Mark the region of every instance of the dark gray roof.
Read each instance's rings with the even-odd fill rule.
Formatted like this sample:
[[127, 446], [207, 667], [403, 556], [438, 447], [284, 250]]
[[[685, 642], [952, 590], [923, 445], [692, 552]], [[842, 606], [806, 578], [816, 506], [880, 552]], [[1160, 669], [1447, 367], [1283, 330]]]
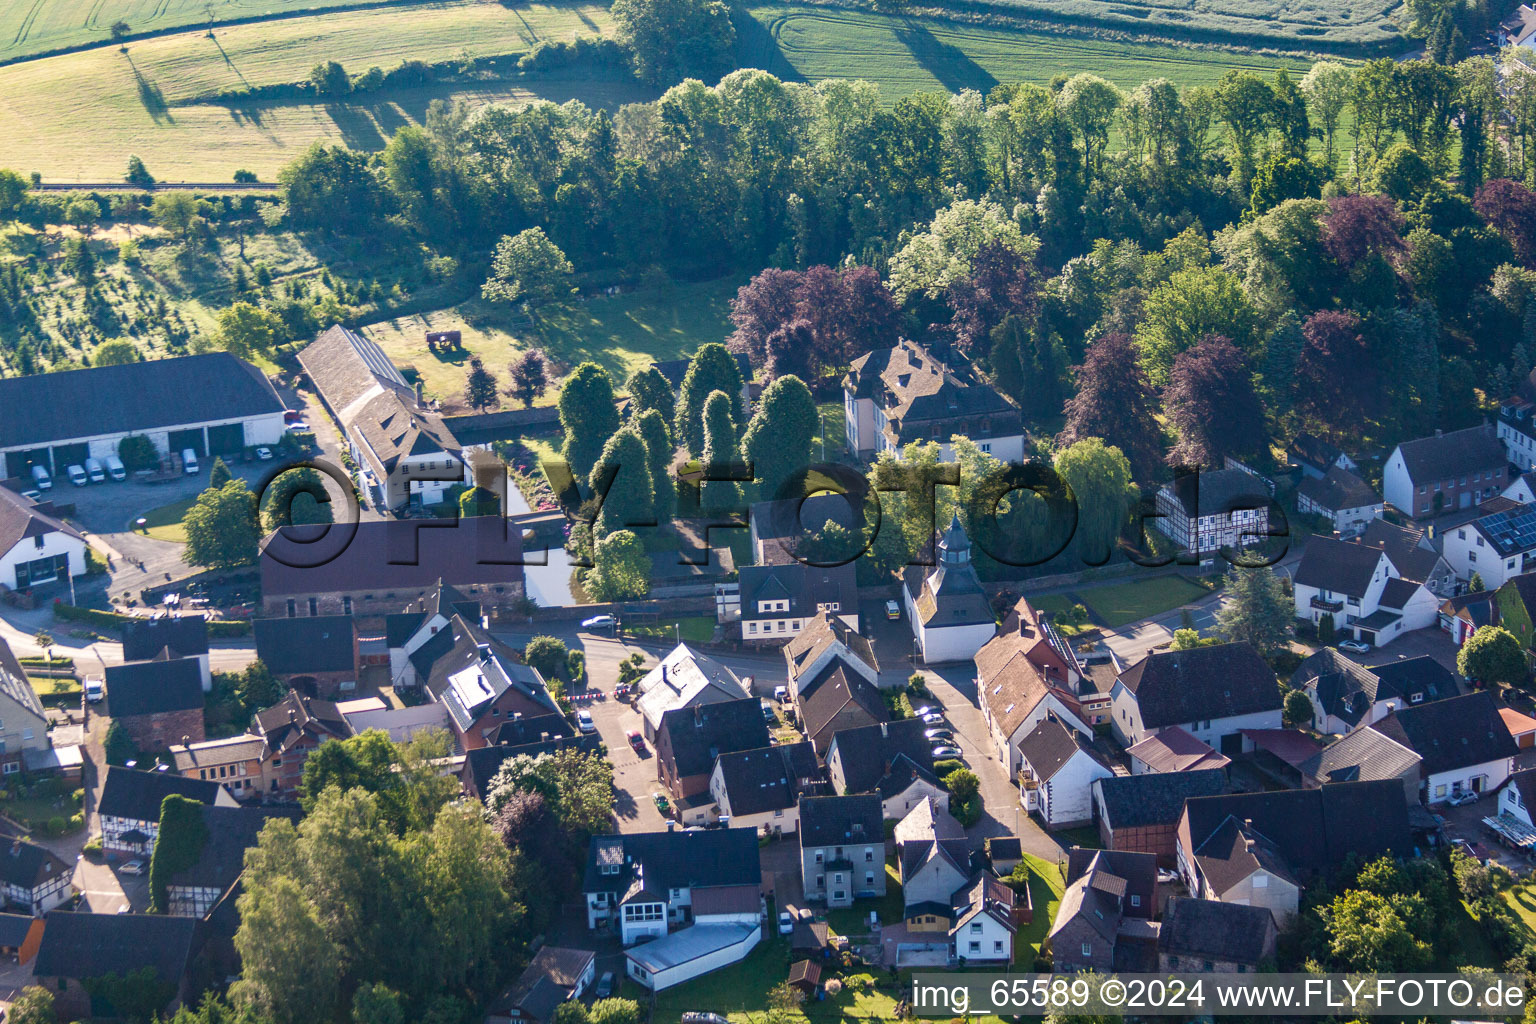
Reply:
[[1423, 530], [1407, 525], [1395, 525], [1383, 519], [1373, 519], [1356, 543], [1382, 550], [1398, 574], [1405, 579], [1420, 582], [1428, 582], [1442, 558], [1426, 540]]
[[1295, 583], [1349, 596], [1357, 599], [1364, 598], [1384, 554], [1380, 549], [1366, 545], [1347, 542], [1327, 537], [1313, 536], [1307, 540], [1301, 561], [1296, 570]]
[[23, 447], [79, 438], [140, 432], [278, 413], [285, 407], [266, 377], [254, 366], [223, 351], [176, 358], [0, 379], [0, 408], [7, 412], [0, 420], [0, 448]]
[[1230, 785], [1223, 769], [1202, 769], [1184, 772], [1109, 777], [1097, 781], [1105, 813], [1112, 829], [1172, 824], [1177, 821], [1183, 810], [1185, 801], [1194, 797], [1211, 796], [1226, 793]]
[[1267, 908], [1183, 897], [1173, 897], [1165, 910], [1158, 942], [1159, 950], [1168, 954], [1256, 965], [1270, 953], [1274, 924], [1273, 916]]
[[850, 500], [839, 494], [823, 494], [805, 498], [757, 502], [750, 506], [751, 527], [762, 547], [762, 565], [798, 564], [790, 553], [803, 539], [819, 532], [829, 520], [849, 530], [863, 527], [861, 510], [855, 508]]
[[[690, 357], [655, 362], [654, 366], [675, 390], [680, 388], [691, 363]], [[752, 380], [753, 372], [749, 357], [744, 353], [734, 353], [733, 357], [744, 382]]]
[[[500, 709], [530, 716], [559, 711], [539, 672], [524, 663], [511, 647], [493, 637], [478, 624], [455, 615], [435, 637], [416, 652], [413, 661], [422, 670], [422, 658], [430, 656], [432, 660], [424, 672], [426, 690], [437, 700], [445, 705], [454, 724], [461, 731], [466, 731], [511, 690], [518, 696], [518, 706]], [[466, 683], [470, 669], [478, 667], [472, 686]]]
[[[932, 745], [924, 734], [926, 727], [921, 720], [914, 718], [839, 731], [834, 734], [833, 741], [847, 793], [873, 792], [887, 773], [887, 765], [899, 754], [903, 754], [929, 773], [933, 770]], [[829, 764], [833, 755], [829, 747], [828, 758]]]
[[[703, 888], [750, 885], [757, 888], [761, 882], [761, 868], [756, 829], [729, 828], [690, 832], [684, 831], [595, 836], [591, 838], [583, 891], [626, 893], [635, 877], [634, 866], [642, 866], [646, 888], [656, 892], [672, 888]], [[603, 875], [598, 863], [616, 857], [621, 867], [616, 875]]]
[[1334, 871], [1353, 853], [1362, 863], [1393, 851], [1406, 852], [1410, 847], [1405, 790], [1396, 780], [1339, 783], [1316, 789], [1233, 794], [1192, 798], [1185, 803], [1191, 841], [1197, 850], [1230, 819], [1252, 823], [1250, 827], [1271, 841], [1293, 875]]
[[1420, 591], [1423, 587], [1422, 583], [1394, 577], [1387, 580], [1382, 590], [1379, 601], [1381, 608], [1401, 611]]
[[851, 708], [861, 710], [865, 721], [871, 724], [883, 721], [889, 716], [883, 694], [857, 671], [847, 666], [840, 656], [832, 659], [813, 677], [803, 683], [796, 696], [804, 735], [818, 742], [830, 739], [824, 732], [835, 720], [837, 715]]
[[1516, 756], [1517, 746], [1498, 712], [1498, 703], [1491, 692], [1481, 691], [1466, 695], [1398, 709], [1368, 727], [1417, 752], [1423, 759], [1420, 772], [1425, 776]]
[[492, 1006], [492, 1012], [516, 1009], [538, 1021], [550, 1021], [558, 1005], [570, 998], [582, 975], [593, 962], [595, 955], [592, 951], [547, 945], [542, 947], [519, 977]]
[[55, 878], [72, 875], [73, 865], [64, 861], [50, 850], [15, 837], [8, 845], [0, 840], [0, 882], [27, 890], [32, 890]]
[[243, 871], [245, 850], [257, 845], [258, 834], [268, 821], [274, 818], [283, 818], [296, 823], [301, 813], [298, 807], [258, 806], [223, 807], [206, 805], [201, 809], [207, 837], [197, 860], [192, 866], [170, 877], [168, 885], [228, 889]]
[[281, 754], [295, 747], [306, 737], [321, 741], [334, 738], [345, 738], [351, 735], [351, 729], [335, 703], [305, 696], [291, 689], [283, 701], [254, 715], [255, 731], [261, 735], [270, 752]]
[[1486, 424], [1400, 443], [1398, 449], [1411, 479], [1417, 484], [1449, 479], [1470, 472], [1494, 469], [1503, 474], [1507, 467], [1507, 458], [1504, 447], [1492, 426]]
[[78, 531], [57, 516], [52, 502], [39, 502], [4, 487], [0, 487], [0, 553], [7, 552], [23, 540], [43, 537], [50, 533], [57, 532], [83, 542], [84, 538]]
[[1150, 918], [1155, 912], [1155, 898], [1158, 870], [1156, 854], [1127, 851], [1100, 850], [1073, 846], [1068, 853], [1066, 881], [1069, 885], [1094, 870], [1106, 871], [1112, 876], [1123, 881], [1123, 894], [1142, 896], [1135, 916]]
[[257, 656], [273, 673], [281, 675], [308, 673], [350, 671], [356, 668], [354, 645], [356, 636], [354, 622], [351, 616], [328, 615], [290, 618], [256, 618], [253, 623], [255, 645]]
[[1108, 767], [1093, 749], [1090, 741], [1080, 733], [1051, 716], [1037, 724], [1018, 744], [1020, 754], [1042, 781], [1048, 781], [1078, 753], [1082, 752], [1107, 772]]
[[662, 751], [661, 734], [666, 734], [676, 776], [681, 777], [705, 774], [712, 770], [715, 759], [723, 753], [767, 747], [769, 738], [760, 699], [752, 697], [670, 710], [662, 715], [657, 735], [658, 752]]
[[123, 626], [123, 661], [139, 661], [151, 659], [168, 647], [176, 655], [187, 657], [207, 654], [209, 650], [206, 617], [200, 614], [160, 615], [150, 618], [135, 618]]
[[1396, 698], [1412, 703], [1437, 700], [1457, 695], [1458, 689], [1454, 676], [1434, 659], [1424, 656], [1370, 668], [1353, 661], [1333, 648], [1323, 648], [1303, 661], [1290, 678], [1291, 687], [1298, 689], [1314, 688], [1324, 710], [1353, 727], [1362, 721], [1370, 707], [1379, 701]]
[[158, 823], [164, 798], [174, 793], [207, 805], [214, 804], [222, 788], [217, 782], [186, 778], [169, 771], [148, 772], [117, 766], [108, 766], [98, 806], [98, 812], [103, 815]]
[[1248, 642], [1239, 642], [1179, 651], [1156, 651], [1123, 672], [1119, 679], [1135, 696], [1144, 728], [1153, 729], [1195, 721], [1218, 719], [1280, 709], [1282, 698], [1274, 671]]
[[1527, 504], [1496, 512], [1476, 520], [1470, 525], [1484, 536], [1502, 558], [1536, 549], [1536, 504]]
[[1303, 775], [1322, 783], [1364, 781], [1398, 778], [1411, 771], [1411, 777], [1417, 779], [1417, 768], [1421, 761], [1420, 756], [1409, 747], [1371, 728], [1357, 728], [1336, 742], [1322, 750], [1300, 765]]
[[1381, 498], [1368, 483], [1355, 474], [1333, 465], [1322, 478], [1308, 477], [1298, 487], [1298, 495], [1307, 497], [1328, 511], [1337, 512], [1342, 510], [1368, 507], [1382, 502]]
[[202, 708], [204, 704], [200, 662], [194, 658], [159, 659], [109, 666], [105, 669], [105, 685], [112, 716], [118, 718], [157, 714]]
[[1165, 486], [1187, 517], [1193, 518], [1228, 513], [1238, 509], [1267, 507], [1270, 496], [1264, 484], [1257, 477], [1237, 469], [1223, 469], [1180, 476]]
[[[487, 795], [491, 782], [505, 761], [517, 756], [535, 757], [546, 754], [552, 755], [564, 749], [571, 749], [582, 752], [598, 753], [602, 746], [601, 736], [593, 734], [586, 735], [556, 734], [550, 722], [549, 739], [534, 738], [522, 742], [508, 741], [503, 744], [478, 748], [466, 752], [462, 777], [482, 799]], [[523, 719], [524, 723], [559, 718], [573, 732], [563, 716], [550, 715]], [[505, 735], [509, 724], [504, 723], [497, 736]]]
[[825, 770], [820, 767], [811, 742], [799, 742], [720, 754], [718, 765], [732, 814], [748, 815], [792, 807], [802, 794], [811, 795], [830, 792]]
[[29, 914], [0, 913], [0, 948], [16, 948], [22, 945], [33, 924], [37, 919]]
[[[522, 584], [521, 547], [520, 532], [507, 529], [505, 520], [492, 516], [455, 520], [391, 520], [359, 522], [353, 530], [344, 526], [286, 528], [268, 536], [261, 558], [262, 593], [266, 598], [345, 592], [372, 591], [381, 599], [395, 592], [403, 606], [445, 580], [458, 587], [505, 587]], [[323, 539], [313, 539], [324, 528]]]
[[807, 797], [801, 800], [799, 808], [799, 835], [801, 848], [867, 843], [884, 843], [882, 807], [880, 798], [872, 794], [858, 795]]
[[[857, 613], [858, 591], [855, 565], [851, 562], [841, 566], [819, 568], [792, 561], [786, 564], [753, 566], [744, 566], [739, 569], [740, 593], [743, 618], [770, 619], [790, 618], [803, 619], [816, 614], [821, 605], [836, 605], [840, 613]], [[762, 612], [757, 609], [758, 600], [786, 599], [790, 602], [788, 611]]]
[[39, 698], [33, 689], [23, 668], [4, 639], [0, 637], [0, 692], [7, 696], [37, 717], [44, 718], [44, 712]]
[[326, 403], [337, 417], [352, 404], [376, 388], [414, 395], [410, 386], [378, 345], [370, 339], [336, 324], [321, 334], [299, 352], [297, 358]]
[[162, 980], [177, 986], [187, 969], [192, 953], [198, 919], [190, 917], [140, 914], [102, 914], [52, 910], [46, 915], [44, 932], [33, 973], [43, 978], [60, 977], [89, 980], [113, 973], [121, 977], [145, 967], [156, 969]]
[[878, 675], [879, 667], [873, 648], [868, 639], [849, 627], [839, 619], [827, 613], [818, 613], [808, 618], [800, 632], [789, 640], [783, 649], [788, 676], [797, 678], [803, 669], [814, 662], [831, 647], [840, 644]]
[[1304, 432], [1296, 435], [1289, 450], [1297, 462], [1311, 467], [1319, 471], [1325, 470], [1336, 462], [1343, 453], [1341, 449], [1309, 433]]

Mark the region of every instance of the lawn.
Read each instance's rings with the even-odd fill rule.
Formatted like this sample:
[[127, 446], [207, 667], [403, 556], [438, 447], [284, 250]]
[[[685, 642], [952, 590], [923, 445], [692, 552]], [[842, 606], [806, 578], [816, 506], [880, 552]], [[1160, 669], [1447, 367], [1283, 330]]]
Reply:
[[1109, 627], [1114, 628], [1174, 609], [1209, 595], [1209, 591], [1178, 576], [1161, 576], [1153, 578], [1082, 589], [1079, 593], [1091, 610]]
[[[898, 17], [833, 8], [757, 5], [737, 20], [741, 63], [766, 69], [782, 78], [815, 81], [832, 78], [865, 79], [877, 83], [888, 102], [920, 91], [976, 89], [985, 93], [1000, 82], [1031, 82], [1045, 85], [1060, 73], [1093, 72], [1128, 90], [1151, 78], [1168, 78], [1180, 86], [1213, 85], [1230, 69], [1249, 69], [1268, 75], [1280, 66], [1303, 72], [1311, 62], [1301, 58], [1276, 58], [1246, 53], [1127, 42], [1088, 35], [1080, 37], [912, 17]], [[1039, 0], [1042, 6], [1078, 2], [1094, 5], [1099, 0]]]
[[1030, 967], [1038, 954], [1054, 919], [1065, 884], [1059, 866], [1025, 853], [1024, 860], [1031, 870], [1030, 889], [1033, 911], [1033, 920], [1018, 930], [1015, 937], [1015, 963]]
[[156, 508], [142, 514], [147, 523], [144, 531], [148, 536], [160, 540], [178, 543], [186, 543], [186, 535], [183, 521], [186, 514], [198, 498], [194, 495]]
[[864, 900], [855, 902], [855, 906], [827, 911], [826, 918], [830, 929], [833, 933], [846, 936], [864, 936], [869, 934], [868, 917], [871, 910], [875, 910], [882, 925], [902, 922], [904, 907], [900, 877], [893, 859], [886, 862], [886, 895], [878, 901]]
[[[472, 0], [331, 13], [321, 18], [299, 18], [230, 26], [209, 37], [204, 31], [179, 33], [130, 43], [127, 55], [110, 45], [0, 68], [0, 93], [10, 98], [0, 109], [0, 130], [9, 140], [7, 166], [41, 171], [48, 182], [120, 180], [129, 152], [140, 156], [158, 179], [169, 181], [230, 181], [235, 169], [250, 169], [266, 180], [316, 139], [368, 150], [381, 148], [397, 127], [422, 121], [429, 102], [461, 95], [472, 102], [527, 102], [543, 96], [562, 102], [574, 98], [609, 107], [647, 96], [634, 85], [576, 73], [531, 84], [513, 80], [447, 84], [375, 92], [337, 103], [266, 101], [235, 107], [189, 101], [240, 87], [304, 81], [317, 61], [334, 59], [356, 74], [375, 64], [387, 70], [407, 59], [431, 61], [524, 53], [538, 42], [602, 34], [611, 23], [605, 4], [583, 2], [506, 6]], [[39, 6], [77, 7], [57, 0], [37, 0]]]
[[670, 643], [675, 641], [679, 636], [682, 642], [696, 646], [710, 642], [713, 638], [716, 621], [712, 616], [693, 616], [642, 626], [625, 626], [625, 632], [636, 637], [649, 637]]
[[[742, 281], [728, 278], [696, 284], [680, 284], [630, 291], [614, 296], [596, 296], [544, 315], [533, 329], [515, 328], [510, 310], [477, 300], [439, 311], [381, 322], [363, 328], [363, 332], [377, 342], [397, 366], [412, 368], [420, 376], [428, 396], [454, 403], [461, 403], [468, 359], [477, 355], [497, 377], [505, 378], [507, 365], [516, 354], [531, 346], [541, 349], [566, 372], [587, 359], [600, 363], [620, 386], [632, 371], [653, 362], [689, 356], [705, 343], [723, 341], [731, 331], [728, 305]], [[424, 335], [429, 331], [460, 330], [465, 352], [440, 356], [427, 352]], [[552, 388], [537, 404], [554, 404], [558, 391]]]
[[58, 677], [28, 676], [29, 683], [36, 694], [42, 699], [55, 698], [60, 698], [70, 695], [79, 695], [82, 689], [82, 683], [77, 678]]

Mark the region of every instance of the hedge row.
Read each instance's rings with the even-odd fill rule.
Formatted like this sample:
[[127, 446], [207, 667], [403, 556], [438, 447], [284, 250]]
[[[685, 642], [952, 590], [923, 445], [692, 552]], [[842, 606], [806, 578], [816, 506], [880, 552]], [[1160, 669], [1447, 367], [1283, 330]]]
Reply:
[[[56, 599], [53, 606], [55, 618], [84, 622], [106, 629], [120, 629], [135, 617], [113, 612], [75, 606]], [[210, 637], [236, 637], [248, 635], [251, 630], [250, 620], [210, 620], [207, 625]]]

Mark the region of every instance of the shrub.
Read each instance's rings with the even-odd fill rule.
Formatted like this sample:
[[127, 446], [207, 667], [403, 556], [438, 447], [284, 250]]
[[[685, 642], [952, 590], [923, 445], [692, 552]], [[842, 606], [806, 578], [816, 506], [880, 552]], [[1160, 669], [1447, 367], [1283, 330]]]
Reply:
[[933, 768], [934, 772], [940, 779], [944, 779], [949, 775], [956, 771], [964, 769], [966, 767], [962, 761], [955, 759], [943, 759], [934, 763]]
[[547, 678], [553, 677], [567, 665], [569, 653], [566, 643], [558, 638], [544, 635], [532, 638], [525, 647], [524, 656], [526, 662]]
[[832, 996], [837, 996], [842, 990], [843, 984], [839, 979], [833, 978], [827, 981], [824, 986], [827, 995]]
[[102, 854], [103, 848], [103, 841], [101, 836], [94, 836], [88, 840], [82, 849], [82, 852], [85, 856], [94, 860], [99, 860]]

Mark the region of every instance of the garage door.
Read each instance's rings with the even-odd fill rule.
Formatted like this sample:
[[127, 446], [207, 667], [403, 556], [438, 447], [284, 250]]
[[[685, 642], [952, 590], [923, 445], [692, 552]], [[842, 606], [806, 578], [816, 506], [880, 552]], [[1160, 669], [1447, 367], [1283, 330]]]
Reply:
[[74, 465], [82, 466], [89, 455], [89, 445], [82, 443], [77, 444], [61, 445], [53, 447], [54, 464], [61, 474], [67, 466]]
[[208, 446], [211, 454], [238, 454], [244, 450], [244, 433], [243, 424], [237, 423], [208, 428]]
[[179, 455], [184, 449], [191, 448], [200, 457], [206, 456], [207, 452], [204, 445], [204, 435], [201, 429], [183, 430], [169, 432], [169, 447], [172, 453]]
[[49, 455], [46, 449], [31, 450], [7, 453], [5, 462], [6, 476], [31, 480], [30, 466], [34, 464], [40, 464], [47, 468], [49, 464]]

